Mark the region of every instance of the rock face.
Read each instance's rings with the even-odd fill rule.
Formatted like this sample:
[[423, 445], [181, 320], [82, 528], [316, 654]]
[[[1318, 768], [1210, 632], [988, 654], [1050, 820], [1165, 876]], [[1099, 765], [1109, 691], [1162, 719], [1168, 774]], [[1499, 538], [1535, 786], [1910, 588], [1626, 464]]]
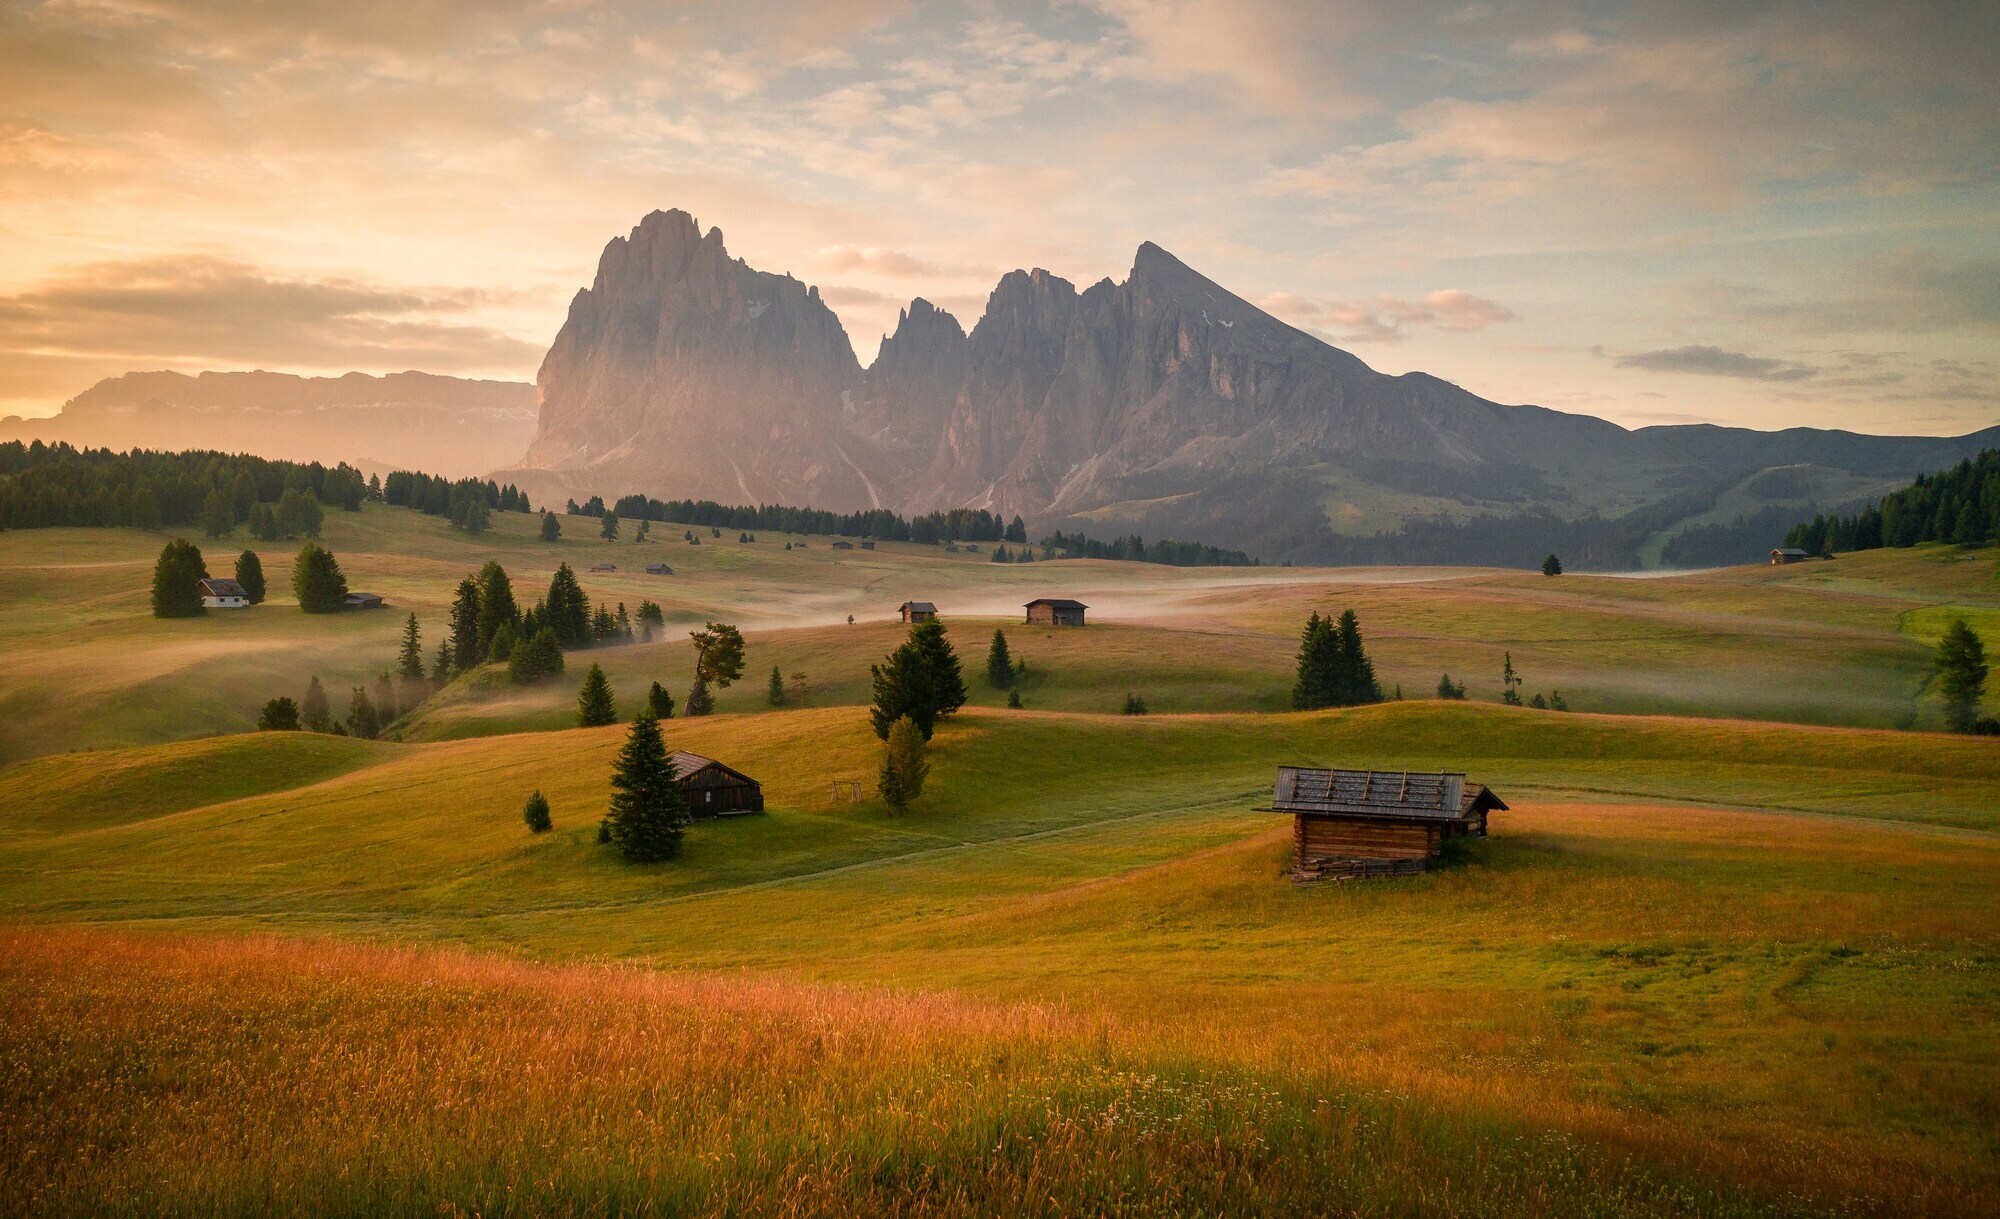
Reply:
[[[970, 334], [924, 299], [913, 300], [869, 370], [860, 369], [841, 325], [812, 287], [731, 260], [720, 236], [679, 211], [654, 214], [605, 249], [593, 287], [580, 293], [539, 374], [540, 425], [519, 476], [543, 472], [578, 496], [630, 494], [803, 504], [836, 509], [982, 507], [1042, 525], [1079, 514], [1285, 478], [1381, 485], [1440, 499], [1579, 513], [1623, 510], [1727, 472], [1804, 461], [1861, 474], [1906, 476], [1956, 458], [1972, 442], [1712, 428], [1625, 429], [1592, 417], [1493, 403], [1429, 375], [1384, 376], [1354, 357], [1259, 310], [1147, 242], [1123, 284], [1106, 279], [1083, 290], [1041, 269], [1004, 275]], [[1326, 511], [1310, 493], [1286, 510], [1324, 531]]]
[[0, 440], [14, 436], [113, 448], [204, 449], [254, 452], [270, 458], [356, 464], [369, 471], [405, 468], [454, 477], [476, 476], [515, 459], [535, 430], [535, 387], [521, 382], [471, 380], [414, 372], [310, 378], [270, 372], [204, 372], [196, 376], [161, 370], [105, 379], [66, 403], [61, 413], [50, 418], [0, 421]]

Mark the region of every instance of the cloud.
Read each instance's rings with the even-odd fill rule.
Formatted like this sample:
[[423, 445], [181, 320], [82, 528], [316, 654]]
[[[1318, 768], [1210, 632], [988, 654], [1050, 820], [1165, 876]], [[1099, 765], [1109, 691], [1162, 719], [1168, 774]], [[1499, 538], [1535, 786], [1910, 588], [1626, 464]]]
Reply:
[[1615, 362], [1618, 367], [1660, 372], [1675, 372], [1776, 382], [1800, 381], [1816, 376], [1822, 370], [1806, 364], [1728, 351], [1716, 346], [1692, 345], [1678, 348], [1639, 353], [1618, 357]]
[[863, 247], [843, 244], [825, 247], [818, 251], [815, 260], [821, 268], [831, 272], [841, 273], [858, 271], [893, 278], [935, 278], [961, 276], [981, 273], [978, 269], [933, 263], [902, 252], [876, 247]]
[[1319, 301], [1284, 292], [1268, 294], [1257, 301], [1262, 308], [1294, 324], [1334, 336], [1344, 342], [1401, 342], [1406, 327], [1426, 326], [1445, 331], [1466, 332], [1517, 319], [1515, 314], [1504, 306], [1457, 289], [1437, 290], [1415, 301], [1389, 295], [1357, 300]]

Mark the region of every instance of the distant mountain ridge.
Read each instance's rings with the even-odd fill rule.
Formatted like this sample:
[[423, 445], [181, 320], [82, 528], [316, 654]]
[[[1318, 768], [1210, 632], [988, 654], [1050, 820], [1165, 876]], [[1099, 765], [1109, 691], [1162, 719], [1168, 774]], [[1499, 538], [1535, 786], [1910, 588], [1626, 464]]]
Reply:
[[0, 437], [65, 441], [80, 447], [179, 449], [196, 448], [255, 453], [272, 459], [353, 463], [366, 469], [413, 468], [456, 477], [480, 475], [497, 466], [512, 464], [533, 435], [536, 413], [534, 386], [519, 382], [472, 380], [416, 372], [312, 378], [263, 371], [186, 373], [133, 372], [103, 380], [67, 402], [60, 414], [44, 419], [0, 419]]
[[[1684, 501], [1691, 521], [1713, 505], [1687, 499], [1690, 488], [1713, 487], [1712, 502], [1767, 467], [1814, 466], [1828, 495], [1855, 496], [2000, 443], [2000, 428], [1963, 438], [1879, 437], [1806, 429], [1769, 433], [1705, 426], [1629, 429], [1589, 416], [1494, 403], [1426, 373], [1391, 376], [1247, 303], [1148, 241], [1122, 284], [1106, 278], [1083, 290], [1041, 269], [1005, 274], [970, 331], [923, 299], [914, 300], [867, 370], [816, 288], [729, 257], [721, 232], [676, 211], [653, 213], [605, 248], [593, 285], [579, 293], [537, 376], [540, 422], [520, 468], [505, 472], [546, 499], [559, 492], [918, 511], [963, 506], [1110, 533], [1129, 526], [1305, 560], [1325, 551], [1343, 533], [1367, 534], [1413, 517], [1545, 513], [1571, 520]], [[1258, 505], [1221, 488], [1283, 486]]]

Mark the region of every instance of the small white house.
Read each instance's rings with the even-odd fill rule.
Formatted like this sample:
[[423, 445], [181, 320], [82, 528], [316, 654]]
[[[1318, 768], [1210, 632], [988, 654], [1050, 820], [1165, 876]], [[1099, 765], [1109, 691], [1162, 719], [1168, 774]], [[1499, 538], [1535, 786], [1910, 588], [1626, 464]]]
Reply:
[[247, 608], [250, 604], [246, 591], [237, 581], [230, 579], [213, 578], [200, 580], [203, 607], [212, 609], [225, 608]]

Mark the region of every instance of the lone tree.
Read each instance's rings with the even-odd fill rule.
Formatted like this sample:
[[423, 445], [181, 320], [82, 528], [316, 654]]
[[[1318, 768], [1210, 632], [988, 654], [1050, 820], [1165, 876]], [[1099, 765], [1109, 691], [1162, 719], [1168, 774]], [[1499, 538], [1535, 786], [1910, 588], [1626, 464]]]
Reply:
[[578, 724], [583, 727], [597, 727], [616, 724], [617, 718], [611, 687], [600, 665], [593, 663], [583, 682], [578, 699]]
[[769, 677], [767, 693], [767, 700], [771, 706], [783, 706], [786, 702], [786, 693], [783, 679], [780, 669], [777, 665], [773, 665]]
[[348, 587], [334, 554], [310, 540], [302, 546], [294, 566], [293, 587], [300, 608], [306, 613], [335, 613], [344, 610]]
[[559, 518], [554, 514], [544, 509], [541, 515], [540, 530], [540, 539], [545, 542], [555, 542], [561, 538], [561, 524]]
[[537, 788], [525, 803], [523, 811], [523, 820], [532, 832], [538, 834], [546, 832], [552, 828], [552, 820], [549, 802]]
[[509, 681], [517, 685], [532, 684], [559, 676], [564, 670], [565, 664], [562, 651], [553, 629], [544, 627], [532, 638], [512, 651], [509, 662]]
[[1946, 723], [1955, 732], [1972, 732], [1978, 720], [1978, 712], [1988, 671], [1981, 637], [1961, 619], [1954, 619], [1946, 629], [1937, 647], [1934, 657]]
[[675, 700], [669, 691], [656, 681], [652, 683], [648, 695], [648, 709], [656, 719], [667, 720], [674, 718]]
[[1128, 691], [1122, 709], [1121, 713], [1125, 715], [1148, 715], [1148, 708], [1143, 699], [1134, 693]]
[[1544, 560], [1541, 567], [1542, 572], [1545, 576], [1552, 577], [1563, 574], [1563, 567], [1557, 555], [1551, 552]]
[[153, 615], [158, 618], [177, 618], [204, 615], [200, 583], [208, 574], [199, 548], [184, 539], [176, 539], [166, 544], [157, 561], [153, 580], [152, 599]]
[[299, 707], [289, 696], [279, 696], [268, 701], [262, 709], [257, 724], [259, 730], [284, 731], [298, 731], [301, 726]]
[[989, 649], [987, 660], [987, 678], [990, 686], [996, 689], [1009, 689], [1014, 685], [1015, 673], [1007, 641], [1003, 631], [996, 628]]
[[897, 719], [888, 732], [884, 763], [878, 782], [878, 792], [891, 809], [899, 811], [921, 794], [929, 769], [924, 757], [925, 742], [922, 733], [908, 715]]
[[907, 640], [880, 665], [871, 665], [874, 693], [871, 721], [877, 736], [885, 741], [896, 719], [908, 716], [928, 741], [939, 723], [965, 704], [968, 696], [959, 664], [940, 620], [933, 619], [912, 625]]
[[244, 550], [235, 561], [235, 578], [245, 591], [247, 601], [253, 605], [261, 603], [265, 600], [267, 589], [260, 558], [254, 551]]
[[727, 688], [742, 677], [744, 662], [744, 640], [736, 626], [708, 621], [702, 630], [688, 632], [696, 650], [696, 683], [711, 683], [720, 688]]
[[649, 714], [638, 717], [616, 760], [611, 781], [613, 791], [607, 821], [608, 835], [627, 861], [643, 863], [672, 859], [679, 854], [682, 838], [691, 817], [673, 763], [665, 749], [657, 720]]
[[1519, 691], [1523, 682], [1512, 665], [1510, 651], [1503, 654], [1503, 704], [1516, 706], [1523, 705]]
[[317, 675], [313, 675], [304, 696], [301, 710], [302, 724], [305, 729], [316, 732], [325, 732], [331, 729], [333, 723], [329, 699]]
[[603, 540], [616, 540], [619, 535], [619, 518], [615, 512], [607, 511], [601, 519], [600, 534]]

